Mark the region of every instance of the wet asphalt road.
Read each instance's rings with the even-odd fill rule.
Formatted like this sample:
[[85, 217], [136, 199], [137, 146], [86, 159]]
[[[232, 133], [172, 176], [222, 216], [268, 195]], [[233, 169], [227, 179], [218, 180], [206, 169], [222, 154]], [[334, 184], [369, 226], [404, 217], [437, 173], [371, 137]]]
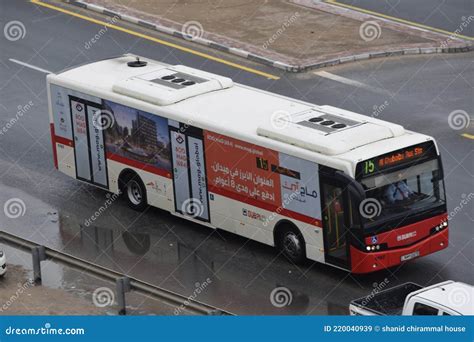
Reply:
[[[357, 7], [366, 10], [379, 13], [393, 17], [451, 32], [458, 30], [462, 30], [461, 34], [469, 37], [474, 38], [474, 30], [473, 19], [469, 19], [470, 16], [474, 16], [474, 2], [470, 0], [388, 0], [381, 1], [379, 0], [337, 0], [337, 2]], [[461, 25], [465, 22], [466, 26]]]
[[[10, 62], [12, 58], [55, 72], [69, 66], [109, 56], [130, 52], [174, 64], [180, 63], [231, 77], [234, 81], [317, 103], [337, 106], [402, 124], [407, 128], [436, 136], [443, 157], [449, 210], [459, 205], [464, 196], [473, 192], [473, 141], [460, 135], [474, 132], [453, 130], [448, 124], [448, 114], [455, 110], [464, 110], [472, 114], [473, 104], [474, 54], [433, 55], [375, 60], [326, 69], [331, 73], [366, 84], [373, 88], [356, 87], [312, 74], [288, 74], [212, 51], [207, 53], [277, 75], [281, 79], [273, 80], [110, 29], [87, 50], [84, 46], [102, 28], [98, 25], [25, 2], [1, 1], [0, 6], [0, 27], [13, 20], [20, 20], [26, 28], [25, 38], [11, 42], [0, 35], [0, 126], [9, 128], [0, 137], [0, 202], [2, 206], [9, 198], [19, 198], [25, 202], [25, 215], [13, 220], [0, 213], [0, 228], [185, 295], [193, 293], [195, 287], [209, 278], [213, 282], [197, 299], [239, 314], [346, 314], [349, 300], [368, 294], [375, 284], [387, 279], [390, 286], [409, 280], [425, 285], [451, 279], [474, 283], [473, 264], [473, 202], [462, 209], [451, 221], [450, 248], [391, 270], [363, 276], [356, 276], [319, 264], [293, 265], [278, 256], [274, 249], [221, 231], [214, 231], [176, 218], [153, 207], [142, 213], [133, 212], [121, 199], [114, 202], [91, 227], [84, 224], [104, 203], [108, 197], [105, 192], [80, 183], [56, 171], [53, 167], [45, 86], [45, 74]], [[289, 305], [279, 309], [270, 303], [270, 292], [280, 285], [292, 290], [293, 302]], [[25, 111], [14, 125], [7, 125], [8, 121], [21, 109]]]

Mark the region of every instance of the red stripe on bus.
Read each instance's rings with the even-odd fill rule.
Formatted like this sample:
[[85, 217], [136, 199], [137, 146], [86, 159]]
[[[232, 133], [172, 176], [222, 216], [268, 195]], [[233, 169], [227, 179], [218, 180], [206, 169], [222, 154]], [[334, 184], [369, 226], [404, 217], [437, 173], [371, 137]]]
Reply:
[[55, 168], [58, 169], [58, 162], [56, 146], [55, 132], [53, 123], [50, 123], [50, 128], [52, 145], [54, 164]]
[[172, 178], [171, 173], [167, 170], [155, 167], [145, 163], [127, 158], [113, 153], [108, 152], [107, 155], [107, 159], [108, 159], [121, 163], [137, 168], [141, 170], [145, 171], [165, 177], [170, 179]]
[[74, 147], [74, 143], [73, 140], [68, 139], [63, 137], [57, 136], [55, 136], [55, 141], [58, 143], [69, 146], [70, 147]]
[[310, 224], [315, 226], [322, 227], [322, 223], [321, 220], [302, 214], [293, 211], [282, 207], [260, 201], [243, 195], [237, 194], [219, 187], [213, 186], [209, 186], [209, 191], [238, 201], [244, 203], [269, 211], [303, 222]]

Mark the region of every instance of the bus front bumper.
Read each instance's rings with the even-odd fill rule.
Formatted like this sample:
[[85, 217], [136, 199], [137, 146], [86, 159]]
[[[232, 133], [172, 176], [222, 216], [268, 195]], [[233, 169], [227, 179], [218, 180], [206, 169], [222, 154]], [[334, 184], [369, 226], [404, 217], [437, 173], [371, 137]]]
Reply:
[[350, 248], [352, 269], [351, 269], [352, 273], [368, 273], [395, 266], [407, 261], [436, 252], [446, 248], [448, 245], [449, 229], [447, 228], [414, 244], [407, 247], [397, 248], [398, 249], [376, 252], [364, 252], [352, 246]]

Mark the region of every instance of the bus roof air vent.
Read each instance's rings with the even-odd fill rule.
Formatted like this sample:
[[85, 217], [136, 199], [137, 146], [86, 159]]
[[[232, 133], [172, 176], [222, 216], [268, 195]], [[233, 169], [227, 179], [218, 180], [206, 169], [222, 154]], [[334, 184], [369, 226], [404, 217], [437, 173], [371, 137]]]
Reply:
[[404, 134], [404, 130], [402, 126], [385, 122], [380, 120], [328, 106], [321, 106], [305, 111], [287, 115], [273, 116], [266, 124], [260, 125], [257, 129], [257, 133], [262, 136], [301, 147], [316, 152], [328, 155], [336, 155], [344, 153], [361, 146], [369, 144], [380, 140], [387, 139]]
[[216, 75], [178, 65], [177, 66], [163, 67], [116, 82], [113, 86], [113, 91], [120, 94], [132, 97], [161, 106], [168, 105], [199, 95], [231, 87], [234, 83], [229, 78]]
[[329, 114], [317, 113], [321, 115], [316, 116], [297, 122], [297, 124], [320, 131], [325, 133], [329, 133], [341, 130], [345, 128], [352, 127], [360, 123], [360, 122], [337, 116]]

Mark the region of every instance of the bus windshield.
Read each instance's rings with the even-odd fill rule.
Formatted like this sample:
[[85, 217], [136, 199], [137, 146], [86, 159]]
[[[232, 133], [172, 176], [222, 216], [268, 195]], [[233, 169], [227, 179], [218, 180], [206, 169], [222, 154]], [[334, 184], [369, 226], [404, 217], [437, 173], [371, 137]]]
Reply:
[[366, 192], [367, 201], [372, 201], [377, 208], [373, 210], [366, 212], [363, 206], [361, 208], [361, 214], [367, 223], [384, 221], [401, 216], [407, 217], [411, 214], [437, 207], [445, 203], [444, 185], [438, 159], [433, 159], [428, 161], [393, 172], [382, 173], [362, 179], [361, 182]]

